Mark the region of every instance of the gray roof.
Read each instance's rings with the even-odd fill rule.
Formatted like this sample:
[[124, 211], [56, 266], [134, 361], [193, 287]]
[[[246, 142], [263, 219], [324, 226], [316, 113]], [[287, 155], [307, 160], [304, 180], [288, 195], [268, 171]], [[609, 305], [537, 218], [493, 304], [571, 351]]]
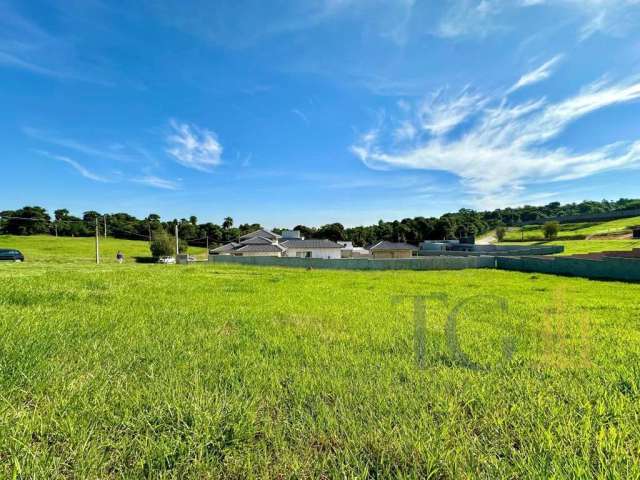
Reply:
[[257, 245], [261, 245], [272, 244], [274, 240], [260, 236], [254, 236], [256, 237], [251, 237], [241, 241], [240, 243], [244, 245], [250, 245], [248, 244]]
[[210, 253], [226, 253], [236, 250], [234, 249], [241, 245], [235, 242], [231, 242], [211, 250], [210, 249]]
[[334, 242], [329, 240], [317, 239], [310, 239], [302, 240], [293, 239], [280, 242], [282, 243], [280, 244], [286, 248], [293, 248], [297, 249], [302, 248], [309, 248], [313, 249], [324, 248], [332, 248], [341, 249], [342, 246]]
[[264, 229], [260, 229], [253, 232], [244, 235], [240, 237], [240, 240], [242, 240], [254, 237], [259, 236], [267, 238], [274, 239], [280, 238], [280, 235], [274, 233], [268, 230]]
[[385, 250], [418, 250], [416, 246], [403, 242], [399, 242], [381, 241], [371, 247], [368, 249], [372, 251], [376, 250], [378, 251]]
[[274, 244], [258, 244], [256, 245], [252, 244], [242, 246], [234, 251], [234, 253], [257, 253], [278, 252], [282, 252], [285, 250], [278, 245]]

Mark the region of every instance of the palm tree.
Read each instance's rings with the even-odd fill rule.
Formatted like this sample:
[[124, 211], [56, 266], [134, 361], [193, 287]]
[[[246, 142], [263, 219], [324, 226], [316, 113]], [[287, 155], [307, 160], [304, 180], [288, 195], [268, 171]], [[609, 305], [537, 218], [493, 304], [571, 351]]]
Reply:
[[224, 230], [231, 228], [233, 225], [233, 219], [230, 217], [225, 217], [222, 226]]

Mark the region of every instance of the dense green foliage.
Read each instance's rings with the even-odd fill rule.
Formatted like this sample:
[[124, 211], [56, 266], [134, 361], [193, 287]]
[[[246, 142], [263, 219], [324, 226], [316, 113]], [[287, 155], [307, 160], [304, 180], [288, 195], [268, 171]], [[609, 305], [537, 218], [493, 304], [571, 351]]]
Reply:
[[[411, 478], [637, 478], [640, 474], [640, 357], [640, 327], [637, 320], [638, 285], [488, 270], [445, 272], [347, 272], [208, 265], [72, 265], [51, 263], [68, 258], [68, 251], [54, 253], [46, 237], [11, 237], [16, 246], [28, 252], [27, 243], [39, 240], [49, 263], [1, 264], [0, 276], [0, 478]], [[417, 331], [410, 295], [430, 295], [425, 323]], [[459, 313], [455, 335], [461, 350], [452, 349], [447, 316], [466, 300]], [[90, 239], [53, 239], [59, 242], [90, 244]], [[510, 339], [511, 354], [505, 356], [505, 338]]]
[[560, 229], [560, 224], [556, 221], [548, 221], [550, 222], [545, 222], [542, 228], [543, 233], [546, 240], [552, 240], [556, 238]]
[[[587, 201], [563, 205], [557, 202], [542, 206], [528, 206], [480, 212], [467, 209], [445, 214], [438, 218], [416, 217], [393, 221], [379, 221], [376, 225], [345, 228], [341, 223], [333, 223], [316, 228], [303, 225], [295, 226], [307, 238], [325, 238], [333, 240], [349, 240], [360, 246], [375, 243], [381, 240], [404, 241], [416, 244], [422, 241], [482, 234], [500, 225], [514, 225], [544, 218], [571, 215], [585, 215], [640, 208], [640, 200], [622, 199], [616, 201]], [[207, 241], [213, 245], [229, 242], [262, 226], [258, 224], [242, 224], [236, 227], [231, 217], [224, 218], [221, 225], [210, 223], [199, 224], [195, 216], [185, 219], [162, 222], [158, 214], [151, 214], [142, 220], [125, 213], [105, 214], [89, 210], [80, 217], [71, 216], [66, 208], [55, 210], [53, 219], [42, 207], [25, 207], [17, 210], [0, 212], [0, 234], [26, 235], [48, 233], [64, 236], [87, 236], [95, 234], [96, 226], [95, 218], [99, 218], [98, 227], [103, 233], [105, 222], [109, 234], [118, 238], [137, 239], [149, 239], [152, 231], [163, 228], [170, 236], [174, 234], [175, 225], [179, 224], [180, 238], [193, 245], [205, 246]], [[277, 233], [283, 228], [273, 228]]]
[[164, 230], [158, 230], [152, 233], [152, 240], [150, 244], [150, 250], [154, 258], [158, 258], [160, 257], [171, 256], [175, 254], [175, 238], [168, 235]]

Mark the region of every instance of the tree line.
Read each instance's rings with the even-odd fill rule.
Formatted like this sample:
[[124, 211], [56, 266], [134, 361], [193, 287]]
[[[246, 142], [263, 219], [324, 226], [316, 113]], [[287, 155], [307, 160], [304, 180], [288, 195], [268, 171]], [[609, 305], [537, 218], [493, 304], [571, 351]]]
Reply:
[[[338, 222], [317, 227], [298, 225], [294, 227], [306, 238], [324, 238], [336, 241], [351, 241], [358, 246], [368, 245], [381, 240], [400, 241], [416, 244], [425, 240], [451, 239], [481, 234], [500, 226], [510, 226], [542, 219], [564, 216], [585, 215], [640, 208], [640, 199], [623, 199], [615, 201], [603, 200], [564, 204], [553, 202], [543, 206], [528, 206], [482, 211], [462, 209], [454, 213], [447, 213], [439, 217], [418, 217], [392, 221], [380, 221], [374, 225], [346, 228]], [[209, 223], [199, 223], [196, 216], [165, 221], [155, 213], [141, 219], [126, 213], [102, 213], [95, 211], [85, 211], [80, 218], [73, 215], [66, 209], [55, 210], [52, 217], [44, 208], [37, 206], [26, 206], [20, 209], [0, 211], [0, 234], [26, 235], [45, 234], [64, 236], [94, 236], [97, 228], [100, 234], [106, 233], [110, 236], [127, 239], [150, 239], [155, 233], [162, 232], [172, 235], [178, 224], [180, 239], [192, 245], [216, 245], [238, 240], [240, 236], [263, 227], [259, 223], [235, 225], [231, 217], [225, 217], [220, 224]], [[271, 228], [274, 232], [281, 233], [285, 228]]]

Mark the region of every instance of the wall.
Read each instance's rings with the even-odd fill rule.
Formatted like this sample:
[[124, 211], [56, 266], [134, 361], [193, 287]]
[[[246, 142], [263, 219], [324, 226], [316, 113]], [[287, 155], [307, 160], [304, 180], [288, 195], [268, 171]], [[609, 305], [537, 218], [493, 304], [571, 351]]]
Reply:
[[440, 255], [453, 256], [496, 255], [551, 255], [564, 252], [564, 246], [554, 245], [532, 246], [517, 246], [475, 245], [474, 251], [467, 252], [463, 251], [446, 251], [446, 252], [430, 250], [420, 250], [418, 253], [419, 256], [436, 256]]
[[574, 276], [596, 279], [604, 279], [628, 281], [640, 281], [640, 260], [620, 258], [607, 258], [600, 260], [566, 257], [496, 257], [496, 265], [498, 269], [522, 271]]
[[324, 259], [284, 257], [280, 258], [272, 257], [245, 257], [209, 255], [209, 263], [215, 263], [236, 264], [301, 268], [361, 270], [450, 270], [472, 268], [495, 268], [495, 257], [437, 257], [388, 260], [361, 258], [328, 260]]
[[408, 258], [412, 258], [412, 250], [382, 250], [378, 251], [374, 250], [370, 252], [374, 259], [391, 259]]
[[286, 255], [288, 257], [295, 257], [300, 252], [306, 252], [310, 251], [312, 255], [311, 258], [326, 259], [341, 259], [341, 249], [335, 248], [287, 248]]

